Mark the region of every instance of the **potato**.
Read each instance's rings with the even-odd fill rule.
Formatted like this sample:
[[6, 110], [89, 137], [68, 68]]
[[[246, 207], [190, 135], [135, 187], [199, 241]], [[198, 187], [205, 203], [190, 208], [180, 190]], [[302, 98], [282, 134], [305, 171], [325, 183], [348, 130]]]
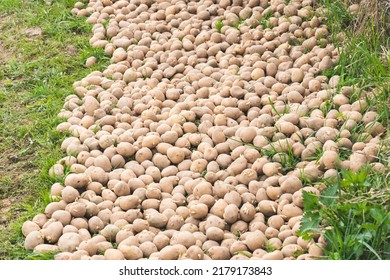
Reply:
[[78, 190], [73, 187], [69, 186], [66, 186], [63, 190], [62, 188], [61, 195], [62, 199], [67, 203], [69, 203], [73, 202], [78, 198], [80, 197], [80, 194]]
[[52, 176], [63, 177], [64, 175], [64, 166], [61, 164], [54, 164], [49, 170], [49, 175]]
[[173, 234], [172, 238], [171, 239], [171, 245], [180, 244], [186, 247], [186, 248], [190, 248], [190, 247], [195, 245], [196, 241], [196, 239], [192, 233], [188, 231], [180, 231], [178, 232]]
[[76, 188], [81, 188], [85, 187], [90, 183], [91, 179], [86, 173], [80, 173], [78, 174], [70, 174], [66, 176], [64, 184], [66, 185], [64, 186], [70, 186]]
[[196, 219], [201, 219], [207, 216], [208, 212], [208, 206], [202, 203], [198, 203], [194, 205], [193, 204], [190, 208], [190, 212], [191, 216], [192, 217]]
[[185, 256], [193, 260], [203, 260], [204, 258], [204, 254], [203, 250], [199, 247], [195, 245], [192, 246], [188, 248], [186, 253]]
[[303, 213], [302, 209], [294, 204], [288, 204], [284, 206], [283, 206], [281, 214], [285, 216], [287, 219], [298, 216], [302, 215]]
[[146, 147], [150, 149], [154, 148], [161, 142], [161, 138], [159, 136], [155, 135], [149, 135], [144, 138], [143, 137], [142, 144], [141, 142], [142, 147]]
[[224, 231], [221, 229], [217, 227], [212, 227], [214, 226], [210, 227], [206, 230], [206, 236], [209, 240], [220, 241], [224, 239]]
[[121, 244], [118, 245], [118, 249], [122, 254], [126, 260], [137, 260], [142, 258], [143, 257], [143, 253], [139, 247], [132, 245], [126, 245], [121, 243]]
[[133, 194], [134, 195], [129, 195], [123, 196], [119, 198], [119, 205], [122, 210], [126, 211], [132, 209], [137, 209], [140, 205], [140, 201], [141, 201], [139, 197]]
[[69, 212], [72, 216], [73, 217], [77, 218], [82, 217], [86, 214], [86, 205], [82, 203], [78, 202], [73, 202], [67, 205], [65, 210]]
[[136, 152], [135, 157], [136, 161], [139, 163], [141, 163], [148, 160], [151, 160], [153, 155], [150, 149], [146, 147], [143, 147]]
[[92, 239], [87, 239], [89, 240], [84, 240], [79, 244], [78, 249], [78, 250], [82, 250], [85, 251], [91, 256], [95, 255], [97, 252], [98, 248], [96, 240]]
[[163, 250], [160, 251], [160, 255], [159, 259], [162, 260], [176, 260], [179, 258], [180, 254], [180, 253], [177, 247], [173, 246], [167, 246], [161, 249]]
[[99, 217], [95, 216], [93, 217], [91, 217], [88, 221], [88, 227], [91, 233], [96, 233], [100, 231], [100, 230], [104, 228], [104, 223]]
[[212, 247], [208, 249], [208, 253], [207, 253], [211, 258], [213, 260], [226, 260], [230, 259], [231, 256], [228, 248], [227, 247], [217, 246], [212, 246]]
[[357, 172], [363, 165], [367, 164], [367, 156], [363, 154], [358, 152], [354, 152], [350, 157], [350, 168], [352, 171]]
[[191, 165], [190, 170], [191, 171], [195, 173], [200, 173], [206, 170], [207, 164], [208, 164], [207, 160], [203, 159], [197, 159], [193, 161]]
[[54, 257], [55, 260], [69, 260], [72, 254], [73, 253], [67, 252], [63, 252], [56, 254]]
[[236, 254], [240, 251], [247, 251], [248, 249], [246, 245], [243, 241], [235, 240], [234, 239], [232, 243], [229, 247], [229, 248], [231, 255], [235, 255]]
[[267, 221], [268, 226], [279, 230], [280, 229], [283, 224], [284, 226], [284, 220], [282, 216], [280, 215], [275, 215], [270, 217], [269, 217]]
[[298, 127], [291, 123], [286, 121], [279, 121], [275, 123], [275, 127], [282, 133], [286, 135], [291, 135], [298, 130]]
[[301, 176], [301, 178], [305, 178], [310, 180], [313, 182], [317, 181], [322, 175], [322, 173], [319, 169], [318, 166], [310, 165], [308, 165], [301, 169], [299, 169], [299, 176]]
[[255, 208], [252, 204], [247, 202], [242, 205], [240, 209], [240, 217], [243, 221], [248, 222], [252, 221], [256, 213], [256, 209]]
[[228, 168], [227, 171], [233, 175], [237, 175], [241, 173], [247, 166], [247, 161], [244, 156], [241, 156], [235, 160], [234, 161]]
[[241, 140], [242, 141], [246, 143], [251, 143], [257, 134], [257, 132], [255, 128], [253, 127], [246, 127], [242, 129], [239, 135], [239, 136]]
[[184, 149], [176, 147], [170, 147], [172, 148], [168, 148], [167, 153], [168, 158], [173, 164], [177, 164], [183, 161], [185, 157]]
[[25, 249], [28, 250], [32, 250], [36, 247], [41, 244], [44, 244], [44, 236], [41, 231], [31, 231], [26, 237], [24, 244]]
[[115, 241], [115, 238], [120, 229], [120, 228], [114, 225], [110, 224], [107, 224], [100, 232], [100, 234], [105, 237], [106, 240], [111, 241]]
[[178, 215], [174, 215], [168, 219], [166, 226], [167, 229], [172, 229], [179, 230], [184, 224], [184, 218], [182, 216]]
[[285, 193], [291, 193], [291, 195], [303, 187], [302, 183], [300, 179], [294, 176], [289, 176], [281, 183], [280, 187], [282, 192]]
[[282, 247], [281, 251], [284, 257], [289, 257], [296, 256], [303, 253], [304, 252], [302, 248], [299, 245], [295, 244], [287, 244], [287, 245]]
[[68, 252], [72, 252], [76, 251], [77, 248], [81, 242], [81, 239], [79, 234], [71, 232], [67, 233], [66, 233], [61, 236], [58, 241], [58, 246], [61, 251]]
[[94, 166], [102, 168], [105, 172], [107, 172], [111, 171], [112, 168], [110, 160], [107, 156], [103, 155], [98, 155], [94, 160]]
[[275, 250], [275, 251], [264, 254], [262, 257], [263, 260], [283, 260], [284, 257], [283, 253], [279, 250]]
[[152, 209], [149, 211], [145, 214], [144, 213], [144, 218], [146, 219], [150, 226], [156, 227], [157, 228], [161, 228], [166, 226], [168, 221], [168, 218], [164, 215]]
[[278, 203], [275, 202], [270, 200], [261, 200], [258, 205], [259, 211], [265, 215], [266, 216], [271, 216], [277, 213]]
[[158, 234], [153, 238], [153, 242], [156, 246], [159, 251], [162, 251], [160, 250], [168, 245], [169, 245], [170, 239], [169, 237], [163, 234]]
[[30, 221], [25, 221], [22, 226], [22, 233], [25, 237], [30, 233], [34, 231], [39, 231], [41, 229], [39, 225], [34, 222]]
[[138, 218], [133, 221], [133, 231], [138, 233], [139, 232], [143, 232], [141, 231], [145, 230], [149, 229], [149, 225], [148, 221]]
[[117, 249], [109, 248], [111, 249], [107, 249], [104, 253], [104, 259], [107, 260], [125, 260], [125, 258], [122, 252], [118, 249]]
[[88, 224], [87, 219], [83, 218], [73, 218], [71, 221], [71, 225], [77, 228], [78, 229], [88, 229]]
[[[315, 258], [308, 251], [311, 247], [295, 238], [303, 213], [302, 190], [312, 191], [319, 195], [322, 186], [303, 187], [303, 180], [314, 182], [331, 177], [340, 168], [356, 171], [366, 164], [373, 165], [373, 169], [384, 170], [385, 166], [377, 161], [380, 137], [385, 130], [378, 120], [380, 114], [367, 110], [369, 103], [364, 99], [372, 93], [352, 86], [340, 86], [340, 76], [327, 77], [319, 74], [337, 63], [340, 54], [329, 42], [327, 27], [322, 24], [312, 1], [269, 1], [249, 0], [196, 1], [187, 5], [185, 1], [115, 1], [105, 0], [87, 5], [78, 1], [71, 12], [79, 16], [89, 16], [86, 22], [94, 24], [91, 45], [102, 48], [113, 60], [104, 71], [94, 71], [73, 85], [75, 93], [65, 98], [64, 107], [57, 116], [67, 119], [57, 127], [58, 131], [71, 133], [60, 146], [68, 155], [53, 165], [49, 175], [64, 177], [64, 184], [53, 184], [50, 195], [62, 200], [47, 205], [44, 212], [22, 226], [22, 233], [37, 244], [38, 251], [46, 248], [36, 238], [40, 231], [46, 243], [60, 243], [57, 249], [73, 253], [57, 255], [58, 259], [291, 259], [302, 253], [300, 259]], [[354, 151], [349, 159], [341, 161], [338, 153], [342, 148]], [[362, 135], [353, 135], [354, 127], [362, 123], [366, 126]], [[291, 153], [301, 162], [285, 161], [285, 156]], [[259, 26], [258, 19], [270, 16], [265, 26]], [[277, 248], [272, 252], [265, 252], [266, 244]], [[360, 100], [350, 100], [357, 91], [361, 96]], [[324, 152], [320, 160], [314, 160], [319, 151]], [[89, 68], [94, 62], [92, 56], [86, 63]], [[328, 101], [337, 109], [328, 110]], [[363, 139], [361, 143], [353, 144], [355, 138]], [[236, 28], [241, 18], [246, 20]], [[111, 240], [119, 246], [113, 249]]]
[[227, 202], [229, 204], [234, 204], [238, 207], [240, 206], [242, 201], [241, 202], [241, 197], [239, 193], [235, 191], [231, 191], [231, 192], [226, 193], [224, 197], [225, 202]]
[[[210, 227], [217, 227], [223, 230], [224, 229], [226, 224], [224, 220], [217, 216], [212, 214], [208, 216], [204, 225], [204, 229], [206, 230]], [[201, 226], [199, 223], [199, 227]]]
[[324, 256], [323, 245], [319, 243], [312, 243], [314, 244], [310, 244], [308, 250], [309, 255], [316, 258]]
[[238, 177], [239, 182], [243, 184], [247, 185], [252, 181], [256, 180], [258, 176], [255, 170], [251, 169], [246, 169], [241, 172], [241, 173]]
[[122, 155], [124, 157], [130, 157], [134, 155], [136, 151], [134, 147], [131, 143], [123, 142], [122, 142], [117, 145], [117, 150], [118, 154]]
[[254, 251], [257, 249], [262, 248], [263, 248], [264, 245], [266, 241], [266, 238], [264, 234], [259, 230], [255, 230], [257, 231], [247, 233], [245, 239], [245, 243], [249, 249], [249, 250]]
[[200, 198], [204, 195], [211, 195], [212, 193], [212, 186], [209, 182], [203, 181], [202, 181], [199, 183], [194, 187], [192, 192], [195, 197], [195, 198], [199, 199]]
[[34, 252], [37, 253], [54, 253], [58, 251], [59, 251], [59, 249], [57, 245], [45, 244], [39, 244], [41, 245], [37, 245], [34, 249]]
[[320, 142], [324, 143], [329, 140], [335, 141], [337, 139], [338, 133], [337, 129], [336, 129], [329, 127], [321, 127], [317, 132], [315, 136]]
[[57, 242], [62, 234], [63, 229], [64, 227], [62, 223], [57, 221], [52, 223], [47, 227], [43, 229], [42, 229], [41, 233], [42, 233], [44, 237], [47, 242], [53, 244]]
[[[45, 208], [44, 214], [45, 213], [47, 218], [51, 218], [53, 213], [58, 210], [64, 210], [64, 204], [62, 204], [58, 202], [50, 202]], [[45, 220], [44, 224], [46, 222]]]
[[322, 162], [324, 165], [326, 169], [333, 169], [339, 165], [339, 156], [337, 152], [329, 150], [324, 152], [321, 158]]
[[237, 221], [239, 217], [239, 211], [240, 211], [236, 204], [230, 204], [229, 205], [225, 207], [223, 215], [224, 220], [228, 223], [231, 224]]
[[264, 164], [262, 169], [263, 173], [267, 176], [272, 176], [277, 174], [281, 171], [282, 167], [283, 166], [279, 163], [275, 162], [269, 162]]
[[248, 223], [245, 222], [241, 220], [239, 220], [237, 221], [231, 225], [230, 230], [233, 234], [237, 234], [246, 232], [247, 230], [248, 232]]

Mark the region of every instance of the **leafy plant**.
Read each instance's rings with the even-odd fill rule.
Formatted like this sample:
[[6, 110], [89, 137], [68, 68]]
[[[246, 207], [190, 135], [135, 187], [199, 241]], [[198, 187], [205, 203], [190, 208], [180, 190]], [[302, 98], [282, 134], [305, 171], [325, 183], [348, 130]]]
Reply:
[[362, 168], [359, 172], [355, 173], [351, 171], [342, 171], [340, 177], [326, 188], [319, 196], [309, 192], [303, 192], [304, 209], [305, 213], [302, 220], [299, 235], [306, 239], [310, 239], [319, 233], [323, 235], [326, 241], [327, 245], [325, 252], [329, 259], [346, 259], [350, 260], [365, 259], [390, 259], [389, 251], [390, 247], [388, 241], [390, 234], [390, 220], [389, 207], [390, 191], [387, 185], [382, 189], [373, 190], [372, 178], [376, 174], [370, 169], [366, 168]]

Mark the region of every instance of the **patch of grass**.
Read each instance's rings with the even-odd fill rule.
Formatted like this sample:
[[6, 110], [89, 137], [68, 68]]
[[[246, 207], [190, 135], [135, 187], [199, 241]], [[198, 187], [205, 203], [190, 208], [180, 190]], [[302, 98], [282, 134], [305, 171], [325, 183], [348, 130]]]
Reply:
[[[92, 48], [89, 44], [92, 27], [85, 22], [85, 18], [79, 18], [69, 13], [76, 0], [54, 1], [49, 5], [37, 0], [2, 0], [0, 4], [0, 33], [1, 39], [0, 52], [7, 54], [0, 57], [0, 201], [11, 201], [11, 208], [0, 208], [0, 259], [30, 259], [51, 258], [46, 255], [31, 254], [23, 249], [23, 239], [20, 229], [23, 222], [43, 210], [50, 201], [49, 190], [55, 179], [48, 176], [48, 170], [54, 163], [65, 155], [60, 149], [60, 144], [66, 136], [56, 131], [56, 127], [62, 120], [57, 118], [66, 96], [73, 93], [72, 84], [94, 70], [104, 69], [110, 60], [103, 50]], [[97, 64], [88, 70], [84, 66], [85, 59], [91, 56], [97, 57]]]
[[375, 18], [365, 20], [365, 28], [358, 33], [354, 33], [353, 17], [348, 11], [342, 0], [335, 1], [323, 0], [322, 3], [328, 10], [326, 23], [333, 37], [333, 41], [338, 48], [340, 53], [340, 58], [337, 64], [331, 69], [327, 70], [324, 74], [329, 77], [336, 75], [340, 75], [339, 89], [343, 86], [358, 86], [359, 90], [355, 90], [351, 98], [352, 102], [360, 99], [363, 89], [370, 93], [366, 97], [369, 104], [369, 108], [375, 108], [380, 115], [380, 120], [384, 123], [388, 123], [389, 117], [390, 85], [390, 37], [382, 38], [382, 32], [389, 32], [378, 29]]
[[273, 15], [273, 13], [274, 12], [270, 11], [268, 13], [263, 16], [258, 20], [259, 24], [263, 29], [272, 28], [272, 25], [269, 20]]
[[269, 253], [270, 252], [272, 252], [278, 249], [275, 247], [267, 240], [265, 243], [264, 250], [265, 248], [265, 251]]
[[[390, 221], [389, 207], [390, 203], [389, 172], [388, 165], [385, 159], [390, 153], [389, 145], [383, 145], [377, 157], [385, 166], [384, 172], [378, 172], [369, 166], [365, 166], [358, 172], [341, 170], [337, 177], [325, 183], [327, 187], [319, 197], [311, 193], [304, 192], [304, 216], [301, 224], [300, 235], [306, 238], [311, 238], [319, 233], [323, 235], [327, 244], [325, 250], [326, 258], [355, 260], [360, 259], [390, 259], [389, 251]], [[340, 54], [339, 62], [331, 69], [323, 73], [329, 77], [340, 75], [340, 81], [336, 91], [340, 91], [342, 86], [353, 86], [354, 90], [350, 100], [354, 102], [364, 97], [368, 105], [365, 111], [372, 110], [378, 112], [380, 121], [385, 127], [389, 128], [390, 57], [388, 51], [390, 47], [389, 38], [383, 38], [383, 32], [378, 27], [377, 18], [366, 19], [364, 27], [356, 34], [356, 16], [350, 14], [344, 1], [338, 0], [324, 0], [317, 3], [326, 7], [326, 24], [330, 30], [333, 42], [338, 49]], [[367, 134], [363, 133], [368, 130], [362, 122], [357, 122], [355, 126], [350, 130], [351, 134], [350, 140], [354, 142], [366, 140]], [[351, 151], [348, 149], [340, 151], [340, 159], [348, 159]], [[330, 103], [323, 108], [325, 111], [332, 108]], [[365, 14], [373, 11], [365, 10]]]
[[215, 25], [218, 32], [221, 33], [222, 28], [224, 25], [222, 20], [218, 20], [216, 23], [216, 25]]

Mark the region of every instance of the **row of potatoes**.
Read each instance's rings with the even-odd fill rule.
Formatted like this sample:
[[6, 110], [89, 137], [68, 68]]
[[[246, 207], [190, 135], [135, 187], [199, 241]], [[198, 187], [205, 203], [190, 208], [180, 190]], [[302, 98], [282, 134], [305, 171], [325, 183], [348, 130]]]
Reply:
[[[85, 4], [79, 1], [71, 12], [78, 16], [88, 16], [87, 22], [93, 24], [91, 46], [102, 48], [111, 56], [111, 64], [103, 72], [95, 71], [73, 85], [76, 93], [67, 97], [59, 117], [67, 119], [56, 128], [71, 135], [60, 145], [67, 155], [50, 169], [50, 175], [60, 179], [50, 190], [54, 201], [22, 227], [26, 249], [38, 252], [55, 252], [55, 259], [192, 259], [196, 260], [259, 259], [317, 259], [322, 257], [326, 242], [320, 233], [308, 241], [298, 236], [303, 210], [303, 190], [318, 195], [327, 187], [322, 180], [337, 175], [339, 169], [357, 170], [368, 163], [380, 172], [387, 168], [376, 158], [385, 129], [378, 121], [378, 114], [370, 109], [366, 99], [373, 93], [351, 86], [341, 86], [339, 76], [328, 78], [321, 73], [334, 66], [339, 58], [338, 50], [329, 42], [329, 33], [324, 21], [324, 8], [316, 6], [314, 0], [254, 0], [151, 1], [147, 0], [92, 0]], [[85, 65], [90, 68], [97, 60], [91, 56]]]

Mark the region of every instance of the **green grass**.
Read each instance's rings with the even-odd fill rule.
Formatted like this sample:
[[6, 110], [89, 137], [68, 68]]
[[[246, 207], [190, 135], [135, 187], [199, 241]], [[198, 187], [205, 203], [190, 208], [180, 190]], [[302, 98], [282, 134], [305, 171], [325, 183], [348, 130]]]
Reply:
[[[351, 29], [353, 24], [353, 16], [349, 13], [341, 0], [333, 1], [323, 0], [324, 4], [328, 9], [327, 18], [327, 24], [333, 37], [333, 41], [340, 51], [340, 59], [336, 66], [324, 73], [328, 77], [336, 75], [340, 76], [339, 88], [346, 86], [358, 85], [361, 90], [355, 90], [351, 98], [352, 102], [360, 99], [363, 90], [371, 91], [374, 87], [376, 94], [367, 96], [367, 100], [369, 104], [369, 108], [376, 108], [376, 111], [380, 113], [380, 119], [382, 123], [388, 123], [389, 119], [390, 78], [390, 37], [383, 38], [381, 31], [375, 25], [374, 20], [365, 24], [365, 33], [356, 33]], [[345, 39], [341, 39], [337, 36], [343, 31]]]
[[[368, 166], [364, 166], [359, 172], [343, 171], [334, 179], [327, 182], [327, 189], [321, 193], [320, 197], [304, 192], [304, 208], [305, 212], [301, 227], [301, 235], [309, 239], [320, 232], [325, 238], [327, 245], [325, 249], [326, 258], [354, 260], [363, 259], [389, 259], [390, 217], [389, 213], [390, 197], [389, 174], [390, 174], [388, 158], [390, 154], [390, 146], [384, 141], [378, 157], [387, 169], [381, 173], [375, 171]], [[339, 50], [340, 60], [334, 67], [323, 74], [329, 76], [340, 75], [339, 91], [344, 86], [358, 86], [359, 90], [355, 90], [351, 97], [352, 102], [360, 99], [363, 91], [368, 93], [365, 98], [368, 104], [367, 110], [376, 111], [379, 115], [379, 120], [385, 127], [389, 128], [390, 56], [389, 57], [390, 39], [382, 36], [383, 34], [375, 25], [374, 19], [364, 22], [364, 32], [358, 33], [354, 32], [355, 17], [348, 12], [346, 7], [341, 0], [324, 0], [319, 3], [327, 8], [326, 17], [326, 24], [330, 30], [333, 42]], [[365, 126], [358, 122], [351, 132], [351, 141], [362, 141], [362, 134], [365, 130]], [[350, 151], [341, 151], [344, 159], [348, 158]], [[323, 110], [332, 109], [331, 103], [326, 105]]]
[[[66, 96], [73, 93], [72, 83], [84, 77], [93, 70], [103, 69], [110, 62], [103, 50], [92, 48], [89, 44], [92, 26], [86, 23], [84, 18], [79, 18], [69, 13], [76, 0], [54, 1], [50, 6], [43, 1], [3, 0], [0, 4], [0, 51], [6, 55], [0, 56], [0, 251], [0, 259], [25, 259], [48, 258], [47, 254], [41, 256], [23, 251], [23, 238], [20, 231], [21, 223], [43, 210], [46, 204], [50, 202], [49, 191], [54, 180], [48, 176], [48, 169], [65, 154], [60, 150], [60, 144], [65, 136], [54, 129], [61, 121], [57, 117]], [[97, 57], [97, 64], [90, 69], [83, 67], [86, 58], [91, 56]], [[11, 204], [8, 208], [3, 206]]]
[[219, 33], [221, 33], [221, 31], [224, 25], [222, 21], [223, 20], [218, 20], [216, 23], [216, 28]]

